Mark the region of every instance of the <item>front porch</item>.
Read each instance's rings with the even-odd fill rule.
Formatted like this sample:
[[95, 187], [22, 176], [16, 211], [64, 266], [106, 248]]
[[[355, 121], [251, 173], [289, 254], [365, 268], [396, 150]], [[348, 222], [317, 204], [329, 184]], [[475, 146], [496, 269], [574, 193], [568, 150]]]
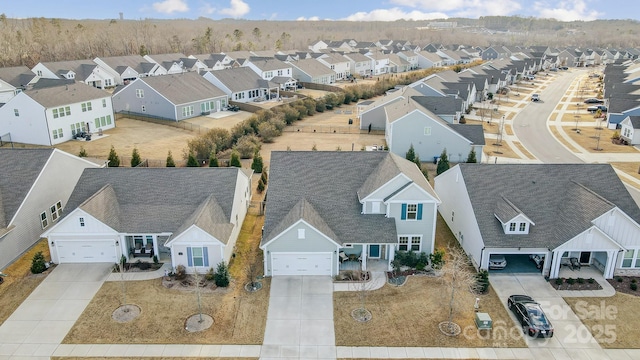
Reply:
[[388, 271], [390, 262], [393, 258], [393, 254], [395, 250], [395, 244], [352, 244], [347, 247], [341, 248], [339, 252], [339, 271], [350, 270]]

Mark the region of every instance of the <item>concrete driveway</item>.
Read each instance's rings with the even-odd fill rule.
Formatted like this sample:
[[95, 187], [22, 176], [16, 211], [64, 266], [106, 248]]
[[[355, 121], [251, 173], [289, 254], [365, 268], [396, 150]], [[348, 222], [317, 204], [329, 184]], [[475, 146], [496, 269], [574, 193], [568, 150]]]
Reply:
[[260, 358], [265, 359], [292, 358], [321, 359], [335, 359], [336, 355], [334, 326], [333, 321], [333, 286], [332, 279], [327, 276], [281, 276], [272, 278], [269, 305], [265, 335]]
[[49, 359], [103, 283], [114, 264], [107, 264], [66, 264], [58, 265], [47, 277], [0, 327], [0, 357], [15, 358], [21, 357], [33, 359]]
[[[563, 299], [540, 274], [506, 274], [502, 275], [492, 274], [490, 278], [490, 282], [505, 307], [507, 299], [510, 295], [517, 294], [529, 295], [540, 303], [547, 316], [553, 325], [555, 330], [554, 337], [549, 339], [537, 339], [526, 336], [522, 336], [536, 358], [557, 359], [606, 359], [610, 358], [601, 348], [589, 331], [582, 323]], [[519, 324], [512, 312], [507, 309], [513, 321]], [[520, 330], [518, 336], [523, 335]]]

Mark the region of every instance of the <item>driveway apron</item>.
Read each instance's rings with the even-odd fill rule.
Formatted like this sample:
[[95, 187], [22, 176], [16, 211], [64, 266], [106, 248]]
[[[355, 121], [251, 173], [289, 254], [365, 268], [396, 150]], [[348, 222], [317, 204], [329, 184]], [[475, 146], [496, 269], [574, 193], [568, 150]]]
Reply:
[[[551, 285], [539, 274], [492, 274], [489, 280], [505, 307], [507, 303], [507, 299], [510, 295], [519, 294], [529, 295], [540, 304], [554, 327], [554, 336], [549, 339], [538, 339], [523, 335], [521, 331], [516, 336], [523, 336], [528, 346], [533, 351], [541, 351], [552, 352], [555, 358], [587, 359], [591, 358], [610, 359], [585, 326], [575, 314], [570, 307]], [[507, 309], [515, 324], [519, 324], [512, 312]]]
[[62, 264], [57, 266], [0, 327], [0, 358], [49, 358], [64, 338], [106, 279], [113, 264]]
[[265, 336], [261, 352], [261, 359], [297, 358], [314, 359], [336, 359], [335, 338], [333, 319], [333, 286], [332, 279], [327, 276], [279, 276], [272, 278]]

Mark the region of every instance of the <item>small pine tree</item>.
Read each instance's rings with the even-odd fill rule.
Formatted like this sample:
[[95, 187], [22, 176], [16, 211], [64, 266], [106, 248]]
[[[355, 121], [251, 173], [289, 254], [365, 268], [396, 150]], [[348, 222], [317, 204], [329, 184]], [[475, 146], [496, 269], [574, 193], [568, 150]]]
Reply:
[[268, 175], [266, 169], [266, 167], [263, 167], [263, 171], [262, 172], [260, 181], [261, 180], [265, 186], [268, 182]]
[[166, 167], [176, 167], [176, 165], [171, 152], [169, 149], [166, 161]]
[[142, 161], [138, 150], [135, 146], [132, 152], [131, 165], [131, 167], [137, 167]]
[[219, 167], [219, 163], [217, 158], [215, 152], [212, 151], [210, 155], [209, 162], [209, 167]]
[[229, 164], [230, 167], [241, 167], [241, 164], [239, 154], [235, 151], [234, 150], [231, 154], [231, 156]]
[[450, 167], [446, 150], [446, 147], [441, 154], [440, 159], [437, 165], [437, 175], [439, 175], [449, 169]]
[[85, 147], [81, 147], [79, 152], [78, 157], [79, 157], [83, 158], [88, 156], [88, 155], [85, 149], [83, 148]]
[[427, 181], [429, 181], [429, 177], [427, 168], [426, 167], [423, 167], [422, 169], [421, 167], [421, 171]]
[[33, 256], [32, 261], [31, 269], [30, 269], [33, 274], [39, 274], [45, 271], [46, 270], [46, 266], [45, 259], [41, 251], [39, 251]]
[[317, 145], [314, 143], [311, 150], [313, 151], [317, 151]]
[[258, 150], [256, 150], [254, 154], [253, 160], [251, 166], [255, 173], [262, 173], [264, 164], [263, 165], [263, 160]]
[[187, 167], [198, 167], [200, 166], [198, 162], [193, 153], [189, 153], [188, 159], [187, 162]]
[[222, 262], [217, 265], [216, 271], [214, 277], [214, 281], [216, 285], [216, 286], [221, 287], [229, 287], [228, 286], [230, 282], [230, 276], [227, 265], [223, 262]]
[[420, 169], [422, 169], [422, 164], [418, 154], [415, 154], [414, 160], [413, 161], [417, 166]]
[[476, 153], [474, 148], [473, 147], [470, 151], [466, 162], [469, 163], [477, 163]]
[[265, 185], [263, 181], [261, 180], [263, 179], [260, 179], [257, 186], [257, 191], [258, 193], [262, 193], [265, 189]]
[[120, 160], [117, 154], [113, 145], [112, 144], [109, 154], [108, 158], [109, 164], [108, 162], [108, 167], [119, 167], [120, 165]]
[[414, 148], [412, 144], [411, 144], [409, 149], [406, 153], [406, 154], [405, 158], [410, 161], [413, 162], [415, 161], [415, 156], [416, 156]]

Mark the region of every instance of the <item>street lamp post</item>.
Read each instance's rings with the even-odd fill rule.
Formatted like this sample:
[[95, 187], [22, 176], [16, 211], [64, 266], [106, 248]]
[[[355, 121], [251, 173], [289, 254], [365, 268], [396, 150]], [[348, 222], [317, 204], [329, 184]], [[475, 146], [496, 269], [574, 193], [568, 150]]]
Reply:
[[576, 112], [574, 116], [576, 121], [575, 129], [574, 129], [578, 134], [580, 131], [578, 127], [578, 123], [580, 118], [579, 111], [580, 107], [580, 103], [577, 103], [576, 106]]

